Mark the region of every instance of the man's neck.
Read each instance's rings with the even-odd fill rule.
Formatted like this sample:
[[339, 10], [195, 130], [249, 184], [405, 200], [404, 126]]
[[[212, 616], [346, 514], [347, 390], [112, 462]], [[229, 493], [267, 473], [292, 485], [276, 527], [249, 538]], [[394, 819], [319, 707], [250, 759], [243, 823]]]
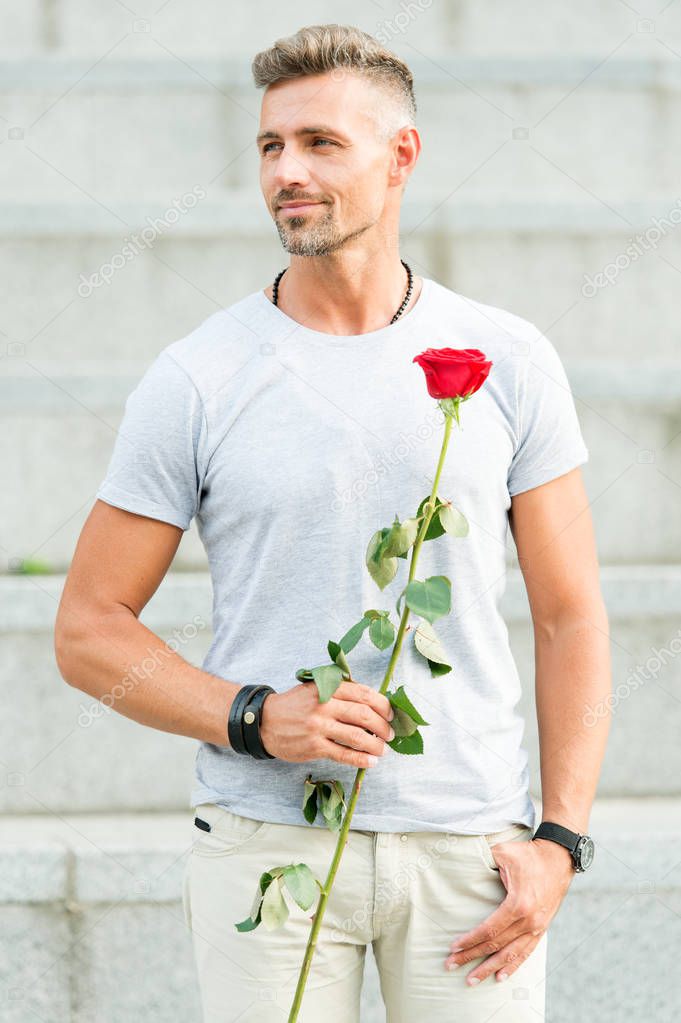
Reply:
[[[361, 335], [388, 326], [404, 299], [407, 291], [407, 272], [400, 262], [399, 269], [382, 286], [370, 275], [363, 274], [360, 282], [356, 277], [321, 280], [318, 275], [303, 274], [293, 263], [280, 279], [277, 305], [287, 316], [310, 329], [329, 334], [343, 336]], [[404, 317], [418, 301], [423, 285], [423, 279], [414, 275], [412, 291], [408, 304], [399, 316]], [[264, 289], [267, 299], [273, 301], [273, 283]]]

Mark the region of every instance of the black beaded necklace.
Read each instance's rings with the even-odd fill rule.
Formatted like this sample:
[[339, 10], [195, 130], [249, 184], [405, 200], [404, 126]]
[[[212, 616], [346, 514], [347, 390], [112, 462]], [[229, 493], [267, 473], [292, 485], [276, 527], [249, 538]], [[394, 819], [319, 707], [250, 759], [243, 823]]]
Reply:
[[[402, 303], [390, 322], [391, 325], [396, 321], [403, 312], [407, 306], [411, 297], [413, 289], [413, 276], [410, 266], [403, 260], [400, 261], [405, 268], [408, 276], [408, 282], [406, 294]], [[274, 305], [278, 306], [278, 293], [279, 283], [283, 275], [288, 268], [284, 268], [276, 277], [273, 284], [273, 295], [272, 300]]]

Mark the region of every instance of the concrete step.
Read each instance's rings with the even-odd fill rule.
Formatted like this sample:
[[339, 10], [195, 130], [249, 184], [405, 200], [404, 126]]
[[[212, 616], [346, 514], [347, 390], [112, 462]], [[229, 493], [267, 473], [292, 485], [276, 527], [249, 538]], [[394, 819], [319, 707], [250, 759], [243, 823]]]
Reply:
[[[40, 372], [49, 375], [76, 372], [72, 367], [88, 364], [96, 374], [126, 374], [131, 364], [147, 363], [165, 345], [191, 331], [209, 315], [270, 282], [287, 261], [263, 202], [253, 191], [236, 191], [219, 201], [215, 186], [206, 200], [171, 224], [172, 205], [159, 203], [107, 204], [104, 208], [92, 202], [0, 207], [0, 272], [11, 298], [6, 304], [0, 348], [0, 373], [12, 375]], [[469, 299], [514, 312], [548, 333], [566, 361], [680, 365], [679, 326], [675, 299], [681, 256], [681, 236], [673, 224], [681, 215], [678, 197], [606, 207], [591, 198], [573, 203], [470, 203], [450, 187], [406, 200], [402, 218], [401, 253], [417, 274], [431, 277]], [[641, 254], [626, 251], [635, 235]], [[131, 244], [138, 254], [124, 258]]]
[[[144, 366], [124, 376], [93, 373], [81, 376], [37, 372], [32, 357], [9, 359], [17, 375], [0, 375], [0, 452], [10, 478], [22, 479], [22, 488], [5, 488], [0, 497], [0, 514], [12, 543], [2, 565], [7, 572], [16, 559], [38, 558], [57, 571], [66, 571], [80, 532], [106, 472], [126, 398], [144, 372]], [[681, 499], [681, 366], [586, 363], [566, 364], [590, 458], [583, 471], [592, 509], [600, 555], [604, 563], [677, 561], [681, 545], [681, 515], [673, 513]], [[194, 522], [176, 554], [176, 568], [196, 570], [207, 566], [205, 553]], [[47, 491], [51, 496], [49, 503], [42, 498]], [[33, 511], [26, 516], [26, 501]], [[55, 460], [55, 449], [63, 454]]]
[[[610, 205], [631, 198], [676, 194], [681, 141], [674, 129], [681, 112], [681, 65], [673, 52], [657, 43], [653, 56], [641, 51], [639, 34], [613, 40], [617, 53], [606, 60], [592, 56], [505, 60], [442, 56], [408, 55], [417, 83], [418, 122], [424, 146], [410, 188], [438, 193], [441, 201], [455, 190], [463, 200], [585, 200]], [[255, 144], [262, 94], [250, 82], [250, 58], [184, 61], [181, 54], [156, 49], [154, 56], [119, 53], [113, 37], [100, 61], [51, 58], [9, 62], [0, 76], [0, 101], [6, 121], [4, 159], [0, 165], [0, 191], [15, 200], [81, 200], [84, 194], [105, 205], [141, 197], [166, 200], [195, 186], [252, 187], [258, 181], [259, 159]]]
[[[540, 0], [500, 5], [493, 0], [463, 0], [455, 4], [418, 0], [412, 3], [392, 2], [367, 7], [358, 0], [348, 0], [343, 9], [343, 20], [376, 36], [382, 43], [412, 62], [424, 46], [430, 54], [442, 55], [450, 49], [463, 56], [535, 55], [557, 59], [566, 55], [605, 57], [625, 40], [636, 53], [659, 53], [658, 37], [681, 48], [681, 26], [676, 6], [661, 7], [650, 0], [642, 0], [636, 5], [594, 5], [585, 0], [573, 0], [568, 16], [561, 11], [549, 15]], [[166, 47], [191, 58], [237, 56], [247, 65], [255, 52], [272, 44], [276, 38], [292, 33], [299, 25], [338, 21], [338, 6], [331, 0], [299, 0], [294, 27], [286, 9], [274, 8], [268, 0], [253, 0], [247, 11], [236, 7], [227, 20], [219, 0], [204, 0], [197, 13], [175, 4], [160, 6], [147, 0], [140, 0], [132, 9], [96, 0], [91, 3], [92, 19], [83, 19], [79, 0], [64, 0], [48, 9], [37, 0], [28, 0], [7, 10], [8, 25], [0, 51], [11, 57], [62, 54], [99, 57], [117, 43], [115, 54], [143, 55], [159, 59], [167, 55]]]
[[[159, 1023], [178, 1020], [199, 1023], [200, 1012], [191, 941], [181, 902], [183, 870], [193, 839], [190, 809], [178, 814], [49, 814], [0, 817], [0, 1002], [6, 1023], [27, 1023], [32, 1018], [48, 1023], [124, 1023], [141, 1017]], [[681, 799], [600, 799], [593, 807], [588, 829], [597, 846], [593, 865], [586, 873], [575, 876], [557, 915], [550, 924], [547, 997], [551, 1020], [560, 1023], [595, 1013], [606, 1023], [620, 1023], [621, 1018], [674, 1020], [681, 1005], [681, 985], [673, 956], [681, 938], [681, 884], [678, 866], [681, 844]], [[362, 1003], [362, 1023], [378, 1023], [385, 1019], [373, 956], [368, 948]]]
[[[63, 683], [54, 661], [52, 632], [63, 576], [0, 577], [0, 605], [3, 609], [3, 630], [0, 648], [0, 747], [4, 750], [0, 772], [0, 812], [18, 813], [119, 810], [182, 809], [188, 804], [197, 742], [142, 726]], [[681, 672], [679, 618], [681, 607], [681, 566], [603, 567], [602, 588], [610, 614], [613, 668], [612, 726], [599, 786], [599, 796], [681, 795], [681, 751], [677, 739], [681, 723]], [[209, 577], [203, 573], [169, 573], [140, 617], [163, 641], [176, 636], [184, 659], [200, 667], [210, 644], [211, 600]], [[526, 723], [524, 743], [529, 755], [532, 792], [540, 793], [539, 757], [534, 702], [534, 661], [527, 600], [519, 570], [510, 570], [502, 605], [523, 688], [521, 707]], [[595, 707], [584, 709], [593, 721], [606, 709]], [[281, 677], [272, 684], [286, 685], [290, 680]]]

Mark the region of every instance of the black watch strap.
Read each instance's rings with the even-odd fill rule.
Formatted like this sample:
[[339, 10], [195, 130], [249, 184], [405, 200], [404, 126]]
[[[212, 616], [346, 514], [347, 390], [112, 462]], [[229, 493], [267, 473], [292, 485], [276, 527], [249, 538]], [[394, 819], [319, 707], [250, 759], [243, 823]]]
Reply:
[[246, 748], [249, 754], [256, 759], [274, 759], [273, 755], [267, 752], [262, 742], [260, 731], [262, 721], [263, 705], [266, 698], [275, 691], [270, 685], [262, 685], [254, 688], [242, 714], [242, 730]]
[[570, 830], [561, 825], [551, 822], [541, 822], [532, 838], [542, 838], [555, 841], [568, 849], [574, 857], [581, 835]]

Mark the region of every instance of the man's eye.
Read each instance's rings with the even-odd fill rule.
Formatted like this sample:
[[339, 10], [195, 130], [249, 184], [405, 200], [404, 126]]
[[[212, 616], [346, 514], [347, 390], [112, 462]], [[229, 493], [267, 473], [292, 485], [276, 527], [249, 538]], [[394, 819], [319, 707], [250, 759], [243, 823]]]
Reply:
[[[326, 143], [330, 145], [335, 145], [334, 141], [323, 138], [316, 138], [312, 141], [315, 143], [318, 142], [322, 142]], [[271, 146], [280, 144], [278, 143], [268, 143], [264, 145], [262, 150], [263, 154], [267, 153]]]

